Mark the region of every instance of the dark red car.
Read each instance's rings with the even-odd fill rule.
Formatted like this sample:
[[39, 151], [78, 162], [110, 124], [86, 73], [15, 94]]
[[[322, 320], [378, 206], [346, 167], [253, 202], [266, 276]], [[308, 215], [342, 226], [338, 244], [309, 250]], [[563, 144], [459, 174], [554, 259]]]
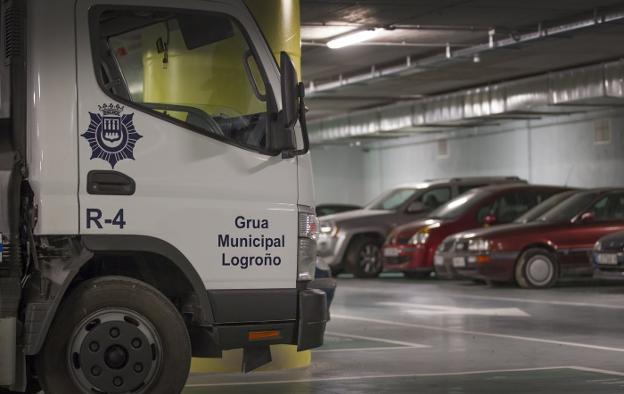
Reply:
[[607, 234], [624, 230], [624, 189], [595, 189], [579, 192], [547, 212], [537, 220], [526, 224], [517, 224], [488, 229], [479, 229], [458, 234], [445, 240], [438, 253], [445, 253], [457, 262], [456, 269], [460, 276], [494, 282], [515, 282], [522, 288], [544, 288], [552, 286], [563, 276], [591, 276], [593, 269], [590, 258], [592, 249], [597, 240]]
[[434, 269], [433, 259], [437, 246], [449, 235], [469, 229], [479, 227], [510, 223], [527, 211], [556, 193], [566, 190], [562, 187], [519, 184], [489, 186], [472, 190], [463, 194], [434, 210], [427, 218], [396, 227], [389, 235], [383, 248], [384, 271], [401, 271], [408, 278], [428, 276]]

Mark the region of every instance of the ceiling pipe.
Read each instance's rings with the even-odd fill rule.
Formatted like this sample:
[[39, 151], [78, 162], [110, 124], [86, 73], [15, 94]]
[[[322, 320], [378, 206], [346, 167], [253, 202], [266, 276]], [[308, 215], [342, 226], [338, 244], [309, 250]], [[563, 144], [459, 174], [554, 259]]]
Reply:
[[359, 111], [322, 120], [309, 122], [310, 138], [312, 143], [319, 144], [348, 139], [378, 136], [382, 137], [395, 132], [409, 133], [457, 128], [465, 128], [501, 119], [521, 118], [570, 115], [570, 105], [602, 108], [624, 104], [624, 60], [550, 73], [534, 77], [484, 86], [477, 88], [464, 90], [449, 94], [428, 97], [378, 108]]
[[[438, 48], [447, 46], [447, 43], [421, 43], [401, 41], [399, 42], [380, 42], [378, 41], [372, 42], [363, 42], [350, 45], [353, 46], [379, 46], [402, 47], [433, 47]], [[328, 45], [324, 42], [310, 41], [302, 41], [301, 44], [303, 46], [314, 46], [325, 47]], [[451, 46], [456, 47], [467, 47], [470, 45], [460, 44], [451, 44]]]
[[510, 47], [535, 41], [600, 25], [624, 20], [624, 11], [614, 11], [601, 14], [592, 14], [591, 18], [580, 19], [572, 22], [545, 28], [541, 23], [535, 31], [523, 34], [513, 34], [507, 38], [494, 40], [495, 30], [488, 30], [488, 42], [464, 48], [455, 49], [450, 45], [445, 45], [445, 50], [443, 54], [420, 59], [412, 59], [404, 64], [400, 64], [377, 69], [377, 73], [364, 73], [342, 78], [338, 81], [327, 82], [318, 84], [311, 82], [306, 89], [307, 96], [311, 97], [321, 92], [329, 92], [349, 85], [374, 82], [380, 78], [385, 78], [419, 73], [432, 68], [454, 63], [459, 59], [471, 60], [485, 52]]

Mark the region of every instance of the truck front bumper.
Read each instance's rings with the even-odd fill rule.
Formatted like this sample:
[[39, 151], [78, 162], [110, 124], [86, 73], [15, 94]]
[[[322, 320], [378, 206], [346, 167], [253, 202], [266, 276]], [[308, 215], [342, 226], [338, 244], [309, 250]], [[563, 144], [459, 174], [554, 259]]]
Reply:
[[215, 325], [195, 326], [190, 330], [194, 357], [220, 357], [223, 350], [243, 348], [265, 347], [270, 345], [285, 344], [296, 345], [299, 351], [306, 350], [322, 346], [326, 324], [329, 318], [326, 293], [320, 289], [307, 288], [313, 284], [306, 284], [304, 289], [246, 290], [226, 290], [209, 293], [217, 321]]

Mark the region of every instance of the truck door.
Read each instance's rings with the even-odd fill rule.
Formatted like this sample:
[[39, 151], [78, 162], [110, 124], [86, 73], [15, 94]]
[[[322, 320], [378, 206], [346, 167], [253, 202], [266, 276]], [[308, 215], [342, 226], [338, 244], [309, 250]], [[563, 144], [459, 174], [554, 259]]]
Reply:
[[297, 275], [297, 165], [295, 157], [284, 159], [269, 148], [274, 115], [281, 100], [277, 65], [251, 17], [232, 2], [148, 0], [129, 6], [127, 1], [112, 0], [101, 6], [97, 0], [76, 2], [77, 44], [78, 120], [80, 230], [83, 235], [132, 235], [159, 240], [181, 252], [193, 265], [208, 289], [294, 288]]

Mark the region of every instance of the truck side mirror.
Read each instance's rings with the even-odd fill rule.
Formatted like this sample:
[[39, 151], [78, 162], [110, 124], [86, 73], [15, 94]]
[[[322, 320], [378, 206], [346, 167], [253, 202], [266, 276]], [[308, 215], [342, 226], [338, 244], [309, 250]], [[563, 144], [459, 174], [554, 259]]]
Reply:
[[595, 219], [595, 214], [592, 212], [586, 212], [582, 214], [579, 221], [581, 223], [590, 223], [594, 221]]
[[290, 57], [286, 52], [282, 51], [280, 55], [281, 90], [282, 100], [282, 120], [284, 127], [288, 130], [292, 129], [295, 125], [299, 116], [299, 103], [298, 98], [299, 94], [298, 79], [297, 73], [294, 65]]

